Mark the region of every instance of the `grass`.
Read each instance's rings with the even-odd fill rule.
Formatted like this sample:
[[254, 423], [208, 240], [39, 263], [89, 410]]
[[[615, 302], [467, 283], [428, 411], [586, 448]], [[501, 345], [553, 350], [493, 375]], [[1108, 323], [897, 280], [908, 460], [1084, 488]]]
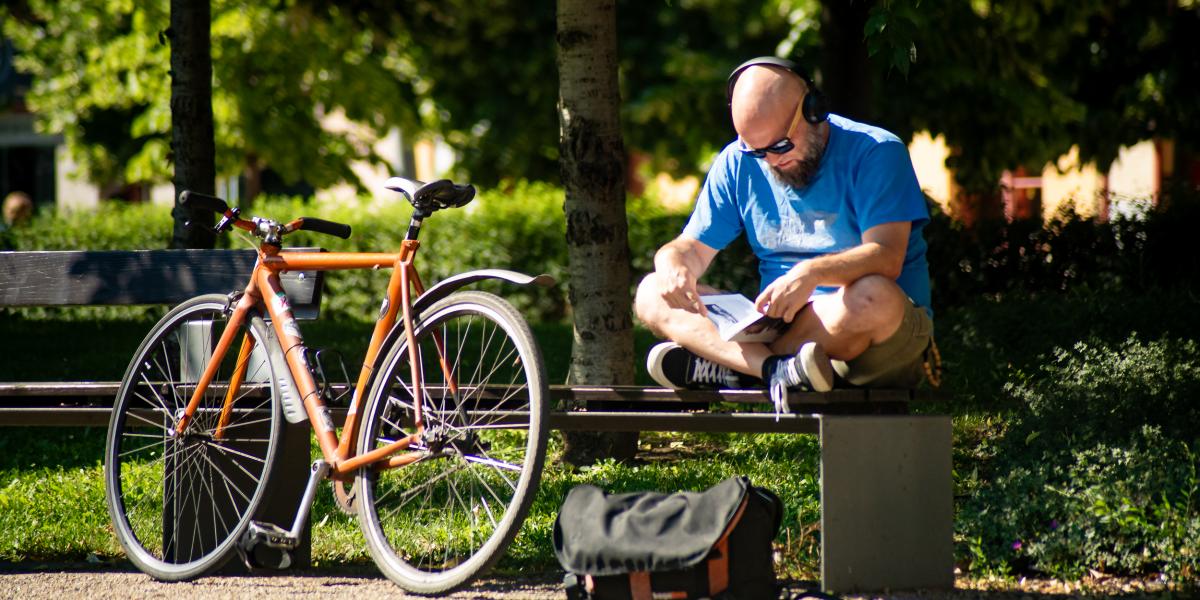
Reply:
[[[771, 435], [681, 435], [645, 434], [640, 443], [646, 460], [634, 465], [601, 464], [579, 471], [567, 468], [551, 455], [531, 512], [522, 531], [498, 567], [501, 572], [551, 571], [558, 567], [552, 553], [552, 528], [557, 511], [569, 488], [587, 482], [615, 492], [655, 489], [704, 489], [732, 475], [745, 475], [779, 493], [788, 509], [780, 539], [785, 543], [783, 572], [800, 577], [814, 577], [817, 566], [816, 539], [811, 535], [819, 518], [817, 494], [817, 443], [813, 436]], [[100, 457], [105, 431], [95, 428], [49, 428], [41, 429], [4, 430], [0, 438], [0, 561], [75, 561], [94, 556], [102, 560], [118, 560], [122, 555], [110, 526], [105, 506]], [[313, 509], [313, 561], [318, 564], [366, 563], [370, 560], [356, 520], [338, 511], [329, 492], [323, 488]], [[710, 460], [719, 451], [722, 461]]]

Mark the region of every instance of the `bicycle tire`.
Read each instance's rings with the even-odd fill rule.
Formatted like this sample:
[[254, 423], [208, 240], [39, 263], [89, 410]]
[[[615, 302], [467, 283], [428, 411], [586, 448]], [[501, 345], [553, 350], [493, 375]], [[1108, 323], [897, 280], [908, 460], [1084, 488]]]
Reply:
[[[507, 301], [483, 291], [456, 292], [425, 310], [415, 324], [415, 336], [424, 386], [426, 436], [415, 449], [430, 456], [413, 464], [389, 470], [361, 469], [357, 476], [359, 521], [375, 563], [388, 578], [410, 592], [436, 594], [457, 588], [494, 565], [517, 534], [537, 490], [546, 451], [548, 390], [541, 353], [526, 322]], [[413, 431], [408, 341], [403, 337], [386, 352], [367, 401], [357, 452], [366, 453]], [[462, 401], [455, 401], [438, 360], [434, 333], [441, 334]]]
[[228, 298], [222, 294], [195, 297], [175, 307], [155, 325], [139, 347], [124, 376], [111, 415], [104, 456], [106, 500], [117, 539], [134, 565], [157, 580], [170, 581], [193, 579], [222, 567], [233, 555], [241, 536], [263, 501], [281, 445], [283, 418], [275, 369], [281, 359], [265, 345], [271, 334], [261, 316], [252, 313], [240, 329], [251, 334], [257, 350], [250, 356], [247, 374], [220, 440], [214, 436], [230, 375], [237, 361], [242, 334], [238, 333], [184, 436], [173, 436], [171, 431], [228, 320]]

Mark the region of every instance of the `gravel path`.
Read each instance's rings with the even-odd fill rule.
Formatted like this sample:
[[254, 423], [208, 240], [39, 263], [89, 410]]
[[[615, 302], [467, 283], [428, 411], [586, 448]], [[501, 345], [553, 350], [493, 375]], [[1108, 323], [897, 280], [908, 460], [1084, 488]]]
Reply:
[[[116, 570], [112, 566], [21, 564], [0, 565], [0, 599], [111, 599], [228, 600], [248, 598], [312, 599], [327, 598], [415, 599], [424, 597], [407, 594], [373, 570], [345, 568], [312, 570], [273, 576], [214, 576], [187, 583], [159, 583], [136, 571]], [[1159, 581], [1110, 578], [1097, 574], [1079, 582], [1036, 580], [1005, 581], [960, 579], [955, 590], [903, 592], [882, 595], [851, 595], [848, 599], [885, 598], [891, 600], [970, 600], [1054, 600], [1079, 597], [1178, 598], [1187, 596], [1186, 592], [1169, 593]], [[457, 599], [545, 600], [565, 598], [558, 575], [544, 575], [526, 579], [491, 579], [445, 597]]]
[[[302, 599], [335, 598], [406, 599], [427, 598], [406, 593], [376, 572], [351, 572], [323, 570], [301, 571], [284, 575], [262, 576], [228, 575], [206, 577], [191, 582], [161, 583], [140, 572], [70, 566], [55, 567], [33, 570], [0, 570], [0, 599], [50, 599], [64, 600], [78, 598], [98, 599], [213, 600], [269, 599], [273, 598]], [[535, 581], [487, 580], [445, 597], [457, 599], [560, 599], [564, 597], [560, 581], [543, 577]]]

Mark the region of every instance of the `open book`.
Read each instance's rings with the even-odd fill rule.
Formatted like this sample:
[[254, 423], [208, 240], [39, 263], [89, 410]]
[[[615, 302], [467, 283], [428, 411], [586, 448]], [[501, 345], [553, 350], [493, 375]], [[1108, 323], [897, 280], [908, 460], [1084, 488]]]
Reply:
[[771, 342], [783, 333], [787, 324], [780, 319], [765, 316], [756, 310], [752, 301], [740, 294], [728, 293], [700, 296], [708, 312], [708, 317], [717, 327], [722, 340], [740, 342]]

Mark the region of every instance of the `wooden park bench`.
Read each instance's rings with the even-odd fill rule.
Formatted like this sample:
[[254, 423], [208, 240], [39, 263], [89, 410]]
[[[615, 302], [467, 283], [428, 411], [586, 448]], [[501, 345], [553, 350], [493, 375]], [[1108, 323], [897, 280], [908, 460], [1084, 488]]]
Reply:
[[[551, 386], [552, 409], [548, 426], [563, 431], [637, 431], [795, 433], [817, 434], [820, 442], [821, 554], [822, 587], [839, 591], [953, 587], [953, 518], [951, 464], [951, 426], [949, 416], [910, 415], [909, 406], [923, 396], [907, 390], [836, 390], [826, 393], [791, 393], [791, 414], [776, 414], [765, 390], [680, 391], [646, 387]], [[242, 286], [254, 264], [254, 251], [212, 250], [112, 252], [0, 252], [0, 306], [43, 306], [137, 304], [173, 304], [202, 293], [224, 293]], [[0, 382], [0, 426], [106, 426], [119, 382]], [[303, 423], [290, 426], [284, 442], [288, 475], [269, 504], [265, 519], [284, 514], [276, 522], [290, 522], [307, 480], [310, 461], [309, 429]], [[289, 273], [283, 281], [298, 317], [316, 318], [323, 286], [320, 273]], [[310, 564], [307, 534], [295, 564]], [[334, 420], [340, 422], [346, 410], [334, 408]]]

